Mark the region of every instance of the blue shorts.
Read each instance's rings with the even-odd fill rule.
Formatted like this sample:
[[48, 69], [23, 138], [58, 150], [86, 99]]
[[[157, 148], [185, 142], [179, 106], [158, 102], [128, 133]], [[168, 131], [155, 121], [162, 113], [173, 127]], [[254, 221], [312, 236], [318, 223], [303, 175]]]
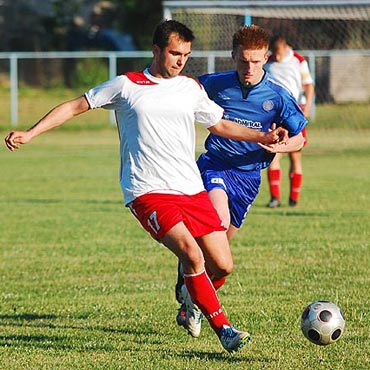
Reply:
[[223, 169], [219, 167], [216, 163], [209, 159], [207, 155], [203, 154], [197, 161], [205, 188], [208, 192], [216, 188], [224, 189], [228, 197], [231, 222], [234, 227], [240, 228], [247, 214], [259, 191], [261, 180], [261, 175], [260, 170], [248, 171], [243, 171], [231, 168]]

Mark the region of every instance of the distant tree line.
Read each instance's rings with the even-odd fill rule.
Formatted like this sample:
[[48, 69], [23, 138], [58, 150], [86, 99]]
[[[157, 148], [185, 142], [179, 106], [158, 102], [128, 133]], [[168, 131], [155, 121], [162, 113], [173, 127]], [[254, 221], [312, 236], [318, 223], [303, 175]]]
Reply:
[[131, 36], [136, 48], [141, 50], [150, 49], [151, 45], [151, 34], [154, 27], [162, 18], [162, 11], [161, 0], [119, 0], [105, 1], [71, 0], [2, 0], [0, 4], [0, 51], [37, 51], [60, 50], [72, 50], [76, 44], [70, 40], [78, 41], [81, 45], [81, 49], [110, 49], [114, 47], [108, 43], [107, 45], [89, 42], [89, 37], [92, 39], [100, 29], [108, 29], [114, 31], [110, 36], [118, 36], [114, 32], [127, 34]]

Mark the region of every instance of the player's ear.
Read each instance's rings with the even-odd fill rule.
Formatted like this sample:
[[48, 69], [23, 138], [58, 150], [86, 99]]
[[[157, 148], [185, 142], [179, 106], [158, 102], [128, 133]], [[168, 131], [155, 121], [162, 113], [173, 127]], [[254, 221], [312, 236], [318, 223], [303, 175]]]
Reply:
[[154, 44], [152, 47], [152, 51], [154, 58], [158, 57], [158, 54], [159, 56], [161, 50], [158, 45]]
[[267, 60], [268, 61], [269, 56], [269, 52], [268, 49], [265, 53], [264, 58], [263, 65], [266, 64]]
[[235, 50], [232, 50], [231, 55], [231, 56], [234, 62], [235, 60]]

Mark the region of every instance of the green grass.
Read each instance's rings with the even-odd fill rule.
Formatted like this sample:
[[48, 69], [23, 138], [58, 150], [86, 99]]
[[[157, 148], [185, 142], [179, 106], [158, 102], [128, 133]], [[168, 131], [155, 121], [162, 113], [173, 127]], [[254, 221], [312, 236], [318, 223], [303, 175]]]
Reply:
[[[232, 242], [236, 268], [219, 294], [228, 316], [236, 326], [250, 330], [254, 339], [247, 348], [235, 355], [226, 354], [206, 322], [200, 339], [192, 339], [175, 324], [176, 305], [173, 292], [176, 269], [176, 259], [146, 234], [123, 205], [118, 180], [119, 157], [117, 136], [114, 129], [88, 130], [58, 130], [41, 136], [12, 154], [0, 146], [0, 248], [1, 252], [0, 267], [0, 369], [231, 369], [370, 369], [370, 311], [369, 307], [370, 229], [370, 136], [368, 130], [321, 130], [314, 126], [309, 132], [310, 145], [304, 151], [304, 182], [300, 205], [294, 209], [287, 208], [287, 157], [283, 158], [284, 175], [283, 189], [285, 204], [278, 210], [265, 208], [268, 198], [265, 173], [260, 193], [248, 217], [246, 224]], [[346, 335], [337, 343], [327, 347], [318, 347], [308, 342], [299, 331], [300, 313], [308, 303], [318, 299], [329, 299], [336, 303], [347, 313]], [[201, 131], [199, 137], [200, 143], [206, 131]]]

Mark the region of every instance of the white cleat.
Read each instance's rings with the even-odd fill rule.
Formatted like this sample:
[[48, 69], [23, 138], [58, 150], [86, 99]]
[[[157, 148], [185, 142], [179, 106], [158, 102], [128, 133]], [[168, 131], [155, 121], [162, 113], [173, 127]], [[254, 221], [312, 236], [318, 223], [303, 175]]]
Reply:
[[199, 337], [201, 330], [201, 322], [203, 315], [198, 306], [193, 303], [189, 293], [184, 283], [182, 287], [182, 293], [186, 307], [186, 326], [184, 326], [188, 331], [188, 332], [192, 337], [197, 338]]

